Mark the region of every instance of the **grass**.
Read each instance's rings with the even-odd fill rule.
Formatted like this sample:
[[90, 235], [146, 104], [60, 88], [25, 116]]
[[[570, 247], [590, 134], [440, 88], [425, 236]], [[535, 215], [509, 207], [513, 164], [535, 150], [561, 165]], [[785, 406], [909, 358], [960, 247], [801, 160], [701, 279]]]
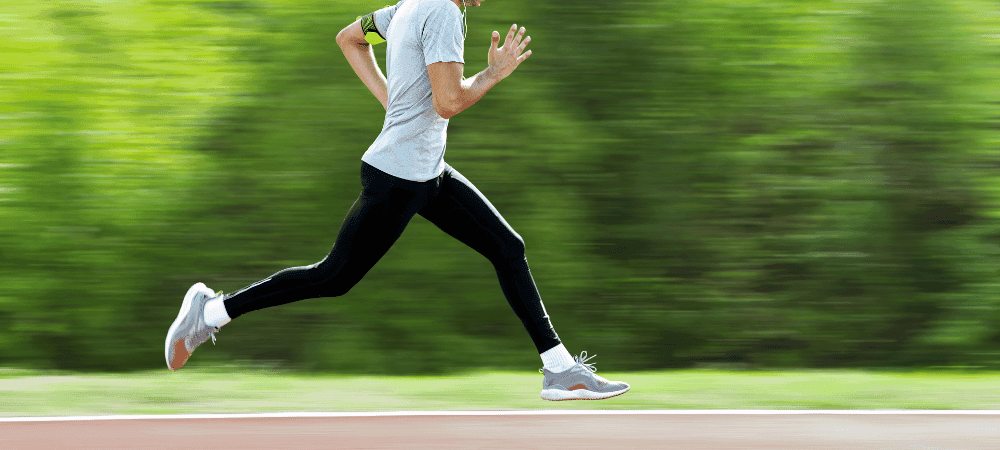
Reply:
[[196, 413], [237, 413], [301, 411], [501, 410], [506, 409], [879, 409], [990, 410], [1000, 408], [1000, 373], [940, 372], [936, 371], [888, 372], [834, 370], [745, 371], [689, 370], [603, 374], [608, 378], [627, 380], [633, 387], [629, 394], [599, 402], [547, 402], [539, 399], [541, 374], [516, 372], [482, 372], [445, 376], [409, 376], [403, 377], [324, 375], [305, 374], [235, 366], [184, 370], [177, 373], [162, 371], [123, 374], [88, 374], [15, 370], [0, 370], [0, 416], [33, 416]]

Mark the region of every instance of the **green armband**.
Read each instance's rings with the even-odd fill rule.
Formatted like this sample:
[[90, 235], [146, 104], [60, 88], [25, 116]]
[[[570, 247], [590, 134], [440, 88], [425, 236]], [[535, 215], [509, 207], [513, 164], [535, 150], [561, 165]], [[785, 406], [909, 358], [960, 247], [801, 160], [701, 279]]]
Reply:
[[376, 45], [387, 41], [380, 33], [375, 25], [373, 13], [364, 16], [359, 16], [355, 19], [361, 19], [361, 24], [365, 39], [370, 45]]

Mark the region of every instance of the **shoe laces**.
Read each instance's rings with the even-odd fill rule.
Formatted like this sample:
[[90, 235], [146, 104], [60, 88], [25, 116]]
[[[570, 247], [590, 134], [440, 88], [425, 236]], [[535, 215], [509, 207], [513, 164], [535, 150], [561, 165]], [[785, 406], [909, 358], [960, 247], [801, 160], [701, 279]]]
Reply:
[[191, 342], [193, 347], [196, 347], [205, 342], [210, 338], [215, 346], [216, 340], [215, 332], [219, 332], [219, 328], [213, 327], [207, 327], [195, 333], [192, 337]]
[[[207, 331], [209, 335], [208, 337], [200, 338], [197, 342], [196, 346], [206, 341], [210, 337], [214, 346], [216, 343], [216, 338], [215, 333], [220, 331], [220, 327], [213, 327], [209, 326], [208, 328], [201, 333]], [[223, 296], [223, 291], [217, 291], [213, 299], [219, 296]]]
[[574, 359], [577, 364], [579, 364], [594, 374], [596, 371], [595, 363], [586, 363], [591, 359], [595, 358], [597, 356], [596, 354], [592, 356], [588, 357], [586, 351], [582, 351], [580, 355], [574, 356]]
[[[574, 356], [574, 360], [576, 364], [579, 364], [591, 372], [596, 373], [595, 363], [587, 363], [587, 361], [594, 358], [598, 355], [588, 356], [586, 351], [582, 351], [580, 355]], [[544, 367], [539, 369], [539, 373], [544, 373]]]

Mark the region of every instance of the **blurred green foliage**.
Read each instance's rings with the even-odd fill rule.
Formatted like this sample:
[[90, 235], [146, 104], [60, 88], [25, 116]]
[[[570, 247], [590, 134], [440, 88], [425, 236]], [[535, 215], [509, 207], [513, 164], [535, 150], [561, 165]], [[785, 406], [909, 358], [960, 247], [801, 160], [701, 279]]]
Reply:
[[[494, 0], [469, 9], [466, 76], [485, 68], [489, 34], [517, 22], [532, 36], [533, 55], [518, 71], [450, 123], [447, 161], [476, 183], [526, 241], [532, 271], [557, 330], [570, 350], [598, 353], [606, 368], [632, 370], [730, 363], [767, 367], [1000, 366], [1000, 297], [995, 290], [1000, 241], [997, 163], [998, 77], [995, 3], [983, 1], [790, 1], [652, 0], [632, 2]], [[161, 342], [186, 289], [197, 280], [230, 293], [286, 267], [310, 264], [324, 257], [359, 190], [359, 158], [380, 131], [385, 112], [345, 62], [333, 38], [342, 27], [385, 1], [10, 1], [0, 15], [4, 56], [0, 72], [0, 366], [93, 370], [137, 370], [163, 366]], [[529, 338], [505, 302], [489, 262], [417, 216], [395, 246], [356, 288], [341, 298], [308, 300], [245, 315], [222, 330], [219, 346], [198, 351], [191, 364], [212, 364], [234, 359], [274, 361], [307, 371], [438, 373], [475, 367], [521, 368], [539, 365]]]

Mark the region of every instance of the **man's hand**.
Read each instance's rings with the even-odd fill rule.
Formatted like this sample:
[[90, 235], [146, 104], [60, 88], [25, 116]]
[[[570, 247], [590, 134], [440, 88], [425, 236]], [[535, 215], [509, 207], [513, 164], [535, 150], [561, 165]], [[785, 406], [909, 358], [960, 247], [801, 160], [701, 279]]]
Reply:
[[489, 49], [488, 56], [488, 64], [498, 79], [503, 79], [510, 75], [518, 66], [522, 62], [531, 55], [531, 49], [522, 55], [524, 49], [531, 39], [529, 36], [522, 41], [522, 37], [525, 32], [524, 26], [517, 30], [517, 25], [513, 24], [505, 39], [503, 46], [498, 48], [499, 38], [499, 33], [495, 30], [492, 35], [492, 43]]

